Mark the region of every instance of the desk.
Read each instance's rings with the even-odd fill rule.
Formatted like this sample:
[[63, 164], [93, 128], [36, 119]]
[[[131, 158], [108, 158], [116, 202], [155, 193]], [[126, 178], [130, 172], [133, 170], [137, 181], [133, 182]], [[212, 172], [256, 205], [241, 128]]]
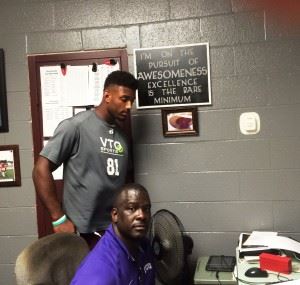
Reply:
[[[194, 284], [201, 284], [205, 285], [216, 284], [220, 284], [216, 278], [216, 272], [210, 271], [206, 271], [205, 267], [209, 258], [209, 256], [198, 257], [194, 278]], [[232, 272], [219, 272], [219, 279], [222, 285], [236, 285], [237, 283], [235, 278], [234, 277]]]
[[[254, 267], [260, 267], [259, 262], [247, 262], [246, 260], [237, 258], [237, 260], [236, 273], [238, 277], [238, 285], [245, 285], [250, 283], [248, 282], [252, 282], [254, 284], [260, 284], [260, 285], [275, 282], [273, 283], [282, 281], [283, 282], [288, 280], [298, 279], [300, 279], [300, 267], [300, 262], [295, 260], [292, 263], [292, 271], [299, 271], [299, 272], [293, 272], [290, 274], [286, 274], [280, 273], [279, 279], [277, 276], [278, 276], [278, 272], [268, 271], [269, 275], [268, 277], [264, 278], [257, 278], [249, 277], [245, 276], [245, 273], [249, 268]], [[299, 280], [299, 284], [300, 284], [300, 280]], [[282, 283], [283, 285], [286, 283]]]

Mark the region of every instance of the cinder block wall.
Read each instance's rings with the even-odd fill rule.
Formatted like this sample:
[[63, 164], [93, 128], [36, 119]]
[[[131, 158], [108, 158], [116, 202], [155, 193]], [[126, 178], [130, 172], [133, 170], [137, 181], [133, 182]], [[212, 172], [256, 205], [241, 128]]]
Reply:
[[[160, 110], [134, 110], [132, 115], [136, 180], [149, 189], [153, 203], [153, 212], [162, 208], [171, 209], [180, 219], [196, 244], [190, 262], [194, 263], [199, 255], [220, 254], [233, 254], [240, 232], [256, 230], [273, 230], [300, 239], [300, 188], [300, 155], [299, 38], [299, 34], [288, 32], [273, 25], [262, 11], [251, 11], [246, 9], [243, 0], [146, 0], [104, 0], [68, 1], [2, 0], [0, 4], [0, 47], [5, 48], [9, 125], [9, 132], [0, 134], [0, 144], [20, 144], [22, 187], [0, 188], [0, 285], [15, 284], [13, 271], [15, 259], [20, 250], [37, 237], [35, 195], [31, 177], [33, 163], [31, 122], [27, 59], [28, 54], [126, 47], [129, 55], [129, 68], [133, 72], [133, 48], [139, 48], [210, 42], [212, 105], [198, 108], [200, 135], [196, 137], [163, 138]], [[240, 114], [247, 111], [256, 112], [261, 116], [261, 133], [251, 136], [245, 136], [240, 133], [238, 123]]]

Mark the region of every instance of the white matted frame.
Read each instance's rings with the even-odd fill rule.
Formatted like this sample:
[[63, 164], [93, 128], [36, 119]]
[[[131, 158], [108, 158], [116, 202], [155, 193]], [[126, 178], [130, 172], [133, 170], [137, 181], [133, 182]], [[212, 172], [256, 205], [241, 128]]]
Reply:
[[198, 116], [197, 107], [192, 107], [190, 108], [177, 108], [163, 109], [161, 110], [162, 114], [162, 118], [163, 134], [165, 137], [190, 136], [195, 136], [199, 135]]

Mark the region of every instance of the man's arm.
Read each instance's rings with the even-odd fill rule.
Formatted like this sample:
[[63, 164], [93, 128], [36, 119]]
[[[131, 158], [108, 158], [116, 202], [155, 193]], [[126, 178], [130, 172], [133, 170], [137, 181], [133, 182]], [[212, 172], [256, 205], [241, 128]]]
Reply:
[[[40, 156], [37, 161], [34, 167], [32, 176], [36, 191], [38, 195], [48, 210], [53, 222], [56, 221], [64, 215], [61, 205], [58, 200], [56, 193], [55, 183], [53, 177], [52, 173], [57, 167], [56, 165], [44, 157]], [[73, 223], [68, 219], [60, 225], [54, 227], [54, 232], [75, 232], [75, 227]]]

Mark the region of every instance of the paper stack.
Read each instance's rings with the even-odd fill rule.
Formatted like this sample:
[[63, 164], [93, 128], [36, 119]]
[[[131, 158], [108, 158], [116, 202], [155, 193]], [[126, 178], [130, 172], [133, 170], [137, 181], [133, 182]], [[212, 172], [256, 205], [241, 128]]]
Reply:
[[257, 259], [260, 253], [265, 252], [276, 254], [280, 253], [279, 252], [278, 248], [270, 246], [269, 241], [273, 239], [274, 237], [278, 237], [278, 233], [276, 232], [254, 231], [251, 233], [241, 233], [239, 239], [239, 243], [238, 247], [239, 255], [240, 258], [245, 258], [249, 260], [254, 259], [258, 260]]

